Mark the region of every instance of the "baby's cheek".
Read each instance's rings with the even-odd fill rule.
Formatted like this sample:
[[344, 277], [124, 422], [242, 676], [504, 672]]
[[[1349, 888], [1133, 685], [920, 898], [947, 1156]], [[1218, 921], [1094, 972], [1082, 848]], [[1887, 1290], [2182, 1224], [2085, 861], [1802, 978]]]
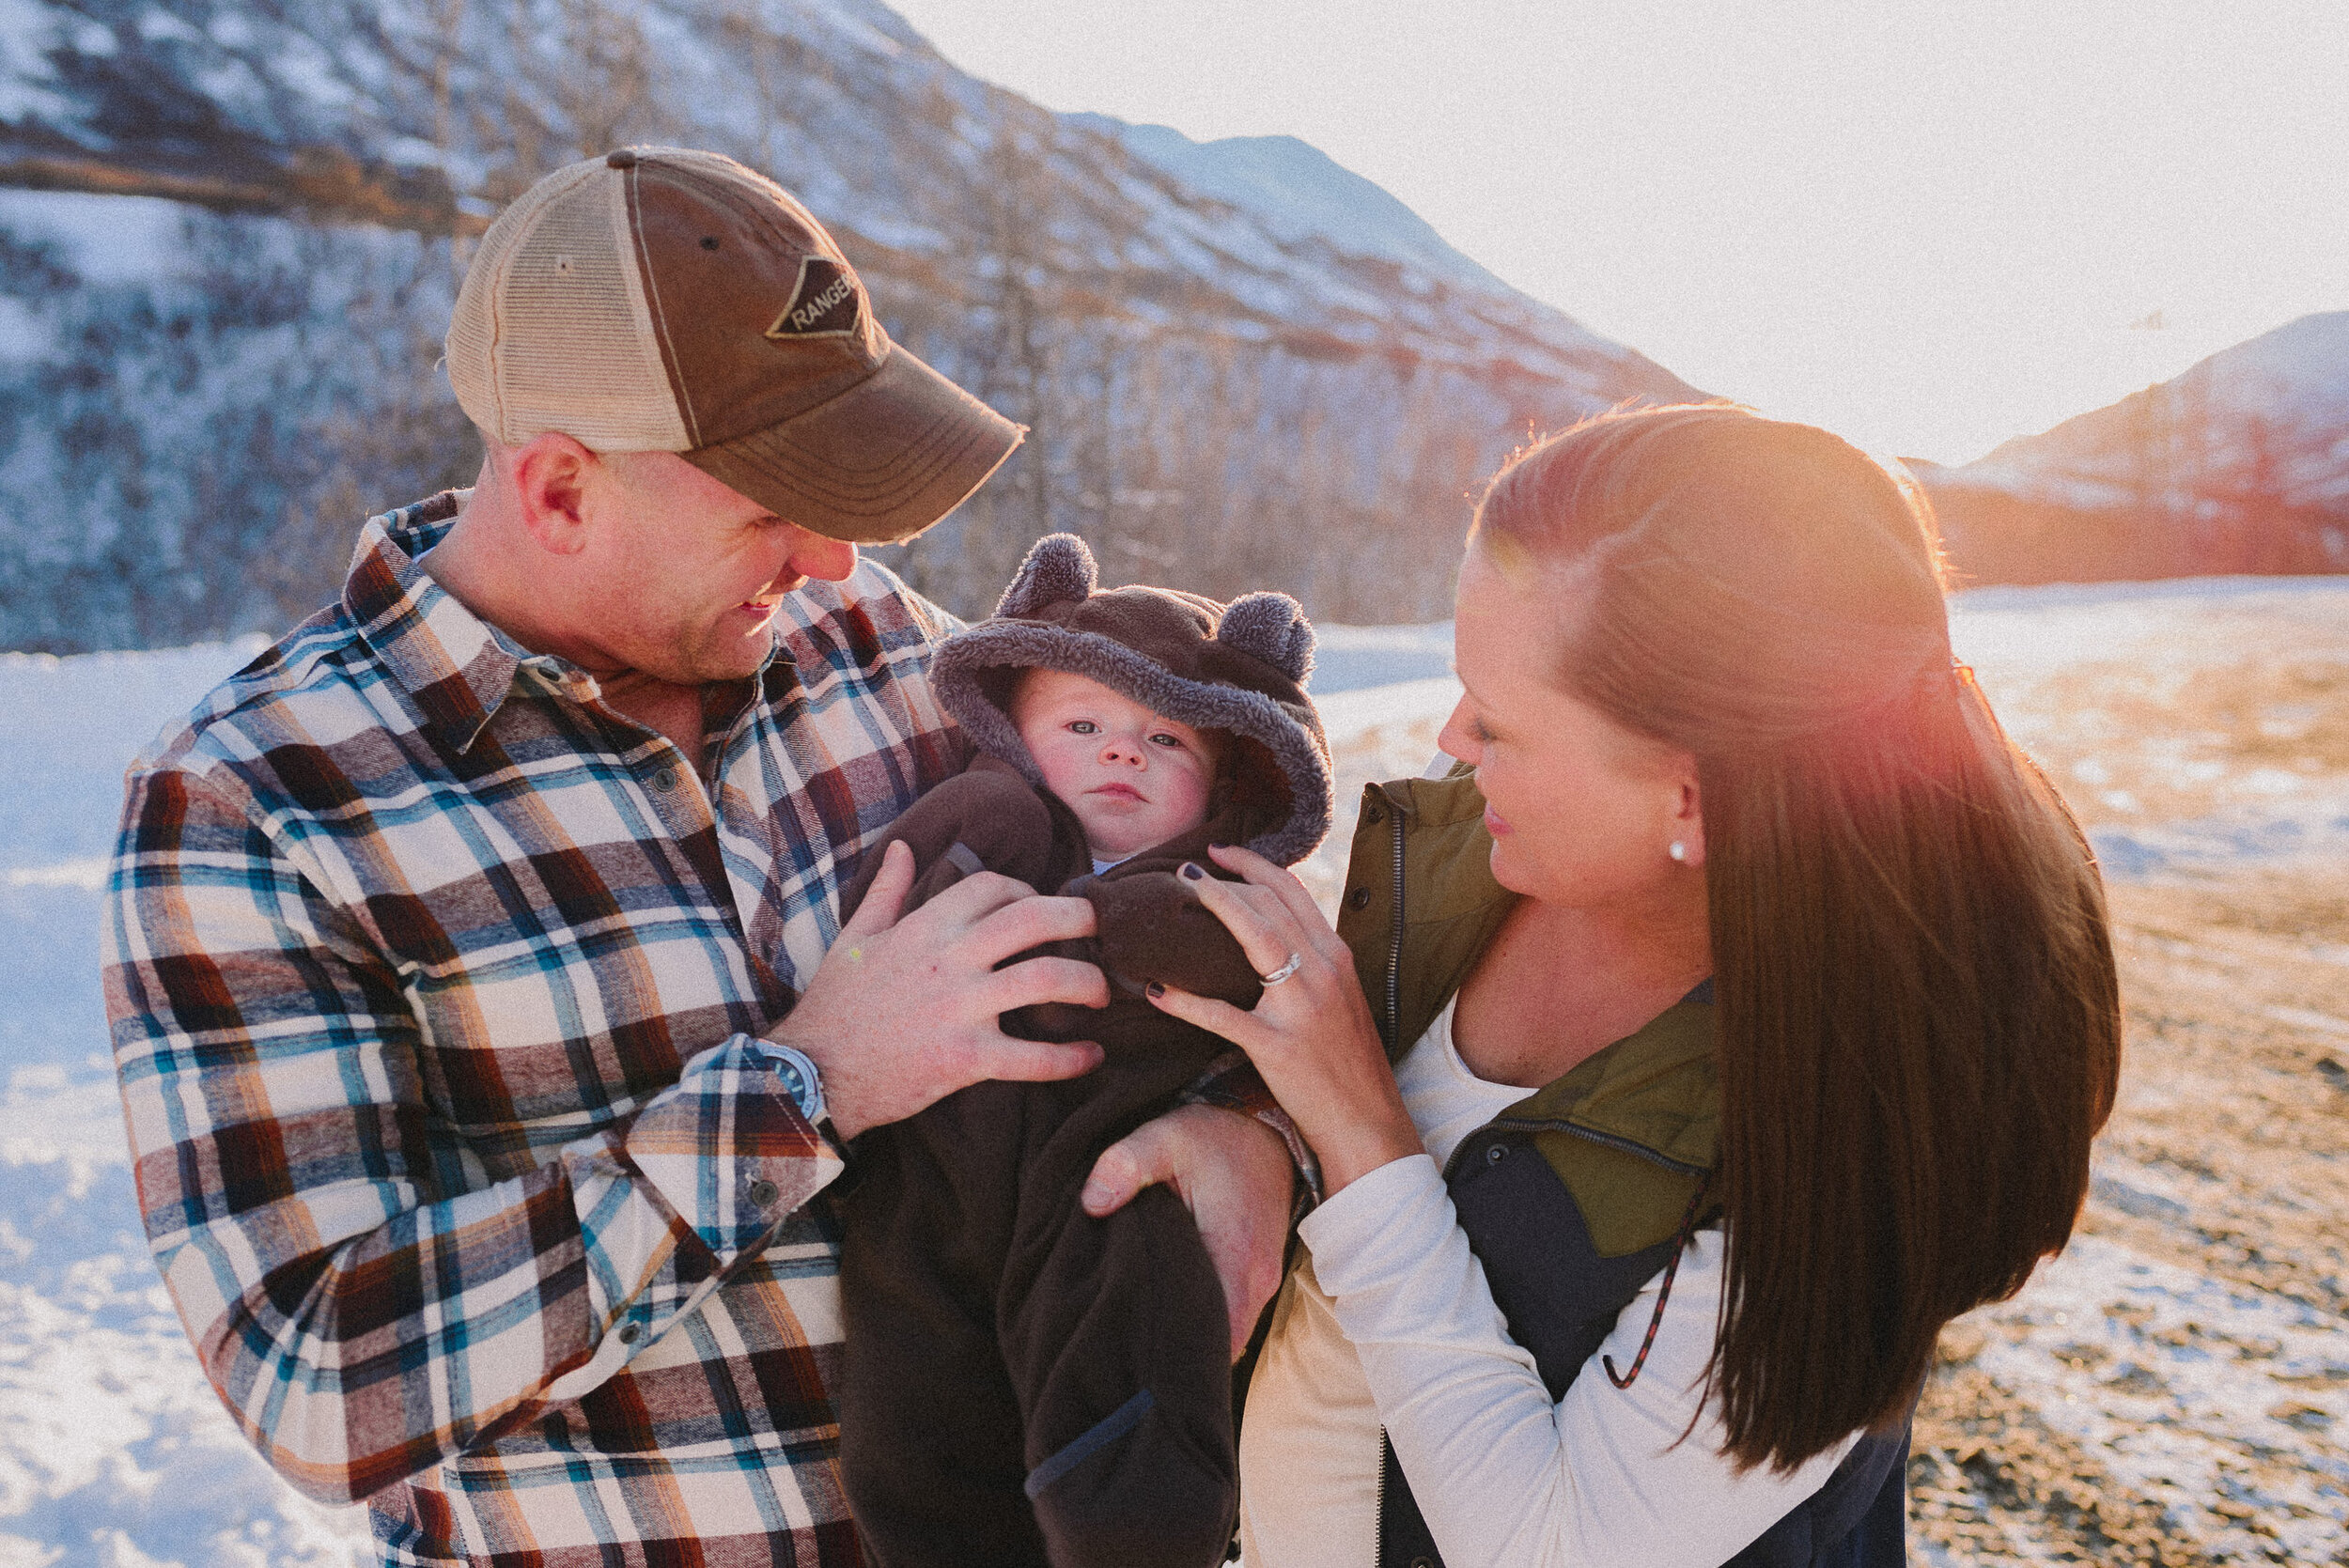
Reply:
[[1194, 767], [1185, 771], [1181, 789], [1181, 813], [1190, 823], [1204, 819], [1210, 793], [1208, 778], [1204, 771]]

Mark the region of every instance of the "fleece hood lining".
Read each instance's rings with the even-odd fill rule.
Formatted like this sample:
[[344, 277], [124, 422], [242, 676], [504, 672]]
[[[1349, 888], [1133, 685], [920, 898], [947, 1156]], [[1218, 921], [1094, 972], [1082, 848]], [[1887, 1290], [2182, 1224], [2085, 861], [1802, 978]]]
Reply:
[[1096, 680], [1159, 714], [1194, 727], [1225, 730], [1263, 745], [1287, 783], [1292, 803], [1286, 820], [1251, 841], [1246, 846], [1282, 865], [1292, 865], [1313, 852], [1329, 833], [1333, 815], [1332, 788], [1326, 745], [1316, 725], [1301, 719], [1268, 694], [1221, 683], [1186, 679], [1110, 636], [1031, 620], [999, 619], [980, 624], [948, 640], [937, 656], [933, 673], [940, 699], [981, 750], [1013, 766], [1032, 784], [1042, 788], [1041, 772], [1009, 718], [981, 686], [980, 672], [999, 668], [1049, 668]]

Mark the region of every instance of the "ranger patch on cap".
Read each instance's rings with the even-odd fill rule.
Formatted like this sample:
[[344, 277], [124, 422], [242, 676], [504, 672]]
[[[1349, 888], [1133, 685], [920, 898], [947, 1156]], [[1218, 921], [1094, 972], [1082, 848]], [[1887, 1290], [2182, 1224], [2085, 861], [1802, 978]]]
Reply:
[[848, 335], [857, 330], [859, 292], [856, 281], [843, 265], [820, 255], [809, 255], [802, 259], [792, 298], [764, 335], [773, 339], [790, 336]]

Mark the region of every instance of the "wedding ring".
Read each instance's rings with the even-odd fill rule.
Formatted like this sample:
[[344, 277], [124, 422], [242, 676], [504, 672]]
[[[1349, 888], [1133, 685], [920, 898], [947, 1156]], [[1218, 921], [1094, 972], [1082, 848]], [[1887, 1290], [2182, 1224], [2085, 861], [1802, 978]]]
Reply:
[[1259, 975], [1260, 983], [1267, 989], [1286, 981], [1294, 975], [1301, 966], [1301, 955], [1292, 952], [1284, 963], [1269, 973]]

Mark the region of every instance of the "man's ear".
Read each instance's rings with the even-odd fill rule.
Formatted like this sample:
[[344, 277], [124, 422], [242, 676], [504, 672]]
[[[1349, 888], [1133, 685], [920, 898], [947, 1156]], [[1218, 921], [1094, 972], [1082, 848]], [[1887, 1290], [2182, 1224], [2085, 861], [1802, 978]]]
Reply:
[[513, 449], [508, 458], [523, 526], [535, 542], [550, 554], [568, 555], [578, 553], [586, 544], [586, 491], [601, 463], [598, 456], [573, 438], [559, 432], [546, 432]]

